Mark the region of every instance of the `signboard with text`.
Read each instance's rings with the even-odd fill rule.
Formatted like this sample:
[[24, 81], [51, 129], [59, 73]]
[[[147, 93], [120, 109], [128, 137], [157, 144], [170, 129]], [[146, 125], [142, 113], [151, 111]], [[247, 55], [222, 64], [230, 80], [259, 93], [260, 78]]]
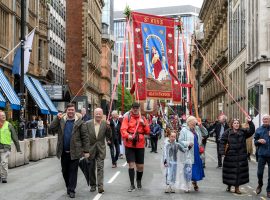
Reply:
[[43, 85], [43, 87], [51, 99], [52, 100], [62, 100], [63, 98], [63, 89], [62, 85]]

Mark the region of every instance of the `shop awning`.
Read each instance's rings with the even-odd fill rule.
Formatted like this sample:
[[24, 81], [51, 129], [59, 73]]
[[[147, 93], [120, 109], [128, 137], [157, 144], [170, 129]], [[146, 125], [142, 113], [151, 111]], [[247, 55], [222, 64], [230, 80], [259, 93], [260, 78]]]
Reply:
[[16, 110], [20, 110], [21, 106], [20, 105], [20, 100], [14, 90], [9, 81], [2, 70], [0, 70], [0, 87], [3, 93], [6, 97], [9, 102], [12, 109]]
[[1, 93], [0, 94], [0, 107], [3, 108], [6, 106], [6, 102], [5, 99]]
[[50, 114], [49, 110], [42, 98], [39, 94], [39, 93], [33, 84], [30, 79], [26, 74], [24, 77], [24, 82], [27, 89], [36, 103], [40, 109], [42, 114]]
[[49, 109], [51, 114], [53, 115], [57, 115], [58, 113], [58, 111], [55, 106], [52, 102], [50, 98], [42, 86], [40, 82], [36, 79], [32, 77], [29, 77], [35, 87], [46, 104]]

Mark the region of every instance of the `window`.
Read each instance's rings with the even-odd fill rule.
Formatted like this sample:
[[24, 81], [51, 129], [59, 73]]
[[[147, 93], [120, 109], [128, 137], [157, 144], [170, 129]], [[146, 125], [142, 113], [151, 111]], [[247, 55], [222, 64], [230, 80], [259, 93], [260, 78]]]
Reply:
[[7, 42], [9, 41], [7, 37], [8, 37], [8, 13], [2, 9], [0, 9], [0, 28], [1, 26], [0, 31], [0, 44], [6, 47], [7, 47]]

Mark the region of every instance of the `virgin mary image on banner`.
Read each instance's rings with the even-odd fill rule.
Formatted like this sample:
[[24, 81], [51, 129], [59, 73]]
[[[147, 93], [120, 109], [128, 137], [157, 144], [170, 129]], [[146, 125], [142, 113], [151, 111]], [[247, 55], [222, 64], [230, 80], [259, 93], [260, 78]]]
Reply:
[[156, 48], [153, 45], [152, 50], [152, 69], [154, 77], [154, 79], [161, 80], [161, 77], [160, 77], [162, 70], [162, 62], [161, 62], [159, 54]]

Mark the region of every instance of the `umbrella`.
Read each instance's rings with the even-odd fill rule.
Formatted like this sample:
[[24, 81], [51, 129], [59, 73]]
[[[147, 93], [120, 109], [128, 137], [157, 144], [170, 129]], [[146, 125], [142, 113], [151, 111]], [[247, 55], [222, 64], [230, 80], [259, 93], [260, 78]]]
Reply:
[[90, 185], [90, 173], [92, 166], [93, 168], [94, 162], [93, 160], [90, 160], [86, 158], [81, 158], [79, 161], [79, 166], [83, 173], [86, 179], [88, 186]]

